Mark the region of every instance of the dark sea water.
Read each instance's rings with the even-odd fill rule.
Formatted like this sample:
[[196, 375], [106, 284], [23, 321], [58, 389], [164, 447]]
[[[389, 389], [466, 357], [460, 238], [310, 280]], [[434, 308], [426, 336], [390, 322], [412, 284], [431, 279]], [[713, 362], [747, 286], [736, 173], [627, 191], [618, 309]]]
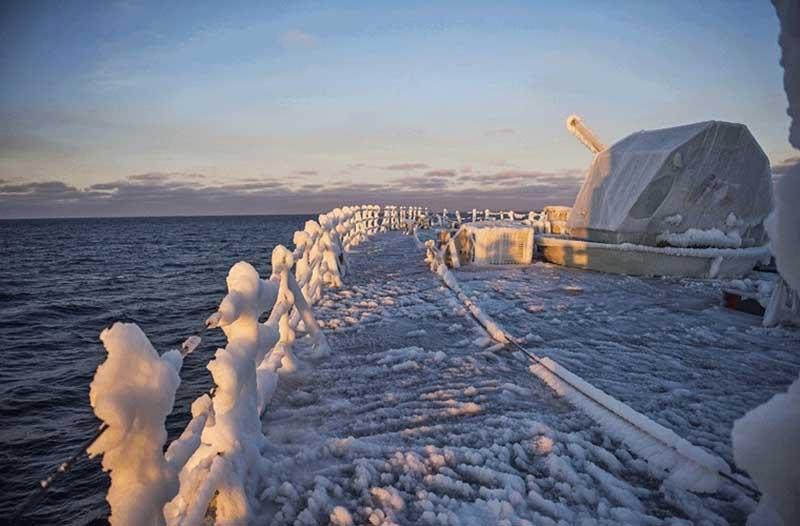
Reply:
[[[240, 216], [228, 217], [80, 219], [0, 221], [0, 522], [5, 522], [19, 503], [36, 488], [38, 481], [76, 451], [76, 447], [95, 431], [99, 423], [89, 406], [88, 391], [95, 368], [104, 360], [105, 352], [98, 338], [101, 331], [116, 321], [137, 322], [160, 353], [179, 346], [187, 336], [196, 333], [224, 295], [227, 270], [241, 259], [252, 263], [262, 275], [268, 274], [271, 249], [280, 243], [291, 247], [292, 234], [312, 216]], [[84, 456], [22, 524], [85, 524], [109, 514], [104, 498], [109, 480], [97, 459], [87, 461]], [[212, 384], [205, 366], [225, 339], [217, 331], [207, 334], [201, 346], [185, 360], [174, 411], [167, 423], [170, 441], [177, 436], [188, 421], [190, 403]]]

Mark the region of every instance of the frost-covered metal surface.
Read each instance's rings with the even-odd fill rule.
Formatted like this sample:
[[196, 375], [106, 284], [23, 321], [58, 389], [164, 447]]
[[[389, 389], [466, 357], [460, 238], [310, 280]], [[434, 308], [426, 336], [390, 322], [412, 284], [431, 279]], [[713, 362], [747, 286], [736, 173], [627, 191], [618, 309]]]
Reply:
[[462, 226], [456, 237], [463, 240], [462, 245], [467, 245], [459, 248], [460, 253], [466, 251], [472, 254], [472, 262], [479, 264], [527, 264], [532, 261], [534, 248], [534, 231], [531, 227], [509, 221], [485, 221]]
[[726, 248], [701, 248], [665, 246], [659, 247], [626, 243], [602, 243], [558, 236], [539, 235], [537, 239], [537, 245], [541, 250], [543, 259], [551, 263], [611, 273], [633, 276], [669, 276], [692, 277], [743, 277], [750, 273], [758, 261], [769, 262], [770, 254], [768, 247]]
[[[395, 233], [376, 237], [352, 254], [353, 277], [342, 289], [327, 292], [316, 309], [334, 354], [315, 363], [297, 354], [304, 367], [282, 381], [263, 426], [271, 447], [267, 454], [269, 484], [258, 519], [278, 524], [415, 524], [553, 524], [557, 522], [613, 524], [743, 523], [754, 504], [728, 488], [705, 498], [651, 478], [645, 462], [609, 436], [584, 413], [560, 398], [528, 371], [527, 359], [508, 351], [489, 351], [493, 343], [453, 297], [414, 255], [414, 241]], [[691, 434], [712, 450], [729, 451], [729, 422], [776, 390], [800, 364], [786, 361], [795, 334], [788, 331], [762, 333], [755, 322], [734, 321], [730, 324], [760, 331], [741, 340], [761, 340], [777, 348], [766, 357], [784, 362], [754, 372], [739, 364], [733, 387], [741, 391], [747, 383], [741, 376], [747, 373], [757, 385], [733, 397], [718, 373], [706, 384], [701, 381], [719, 359], [714, 346], [698, 360], [696, 347], [682, 366], [675, 349], [663, 348], [681, 318], [690, 323], [694, 306], [710, 302], [711, 286], [676, 281], [674, 295], [649, 282], [538, 265], [530, 268], [458, 273], [463, 289], [506, 328], [518, 334], [530, 333], [528, 346], [543, 347], [540, 338], [571, 350], [561, 354], [575, 371], [594, 382], [602, 374], [609, 374], [602, 388], [681, 434], [695, 424], [701, 428]], [[654, 332], [646, 359], [639, 330], [631, 334], [630, 361], [621, 353], [605, 357], [610, 341], [625, 348], [624, 321], [643, 315], [648, 304], [657, 317], [673, 301], [681, 307], [658, 332], [651, 319], [642, 329]], [[603, 309], [604, 296], [616, 288], [615, 325], [607, 319], [592, 321]], [[685, 335], [687, 349], [708, 344], [694, 322], [695, 334]], [[688, 378], [674, 378], [662, 360]], [[719, 321], [734, 313], [716, 312], [712, 320]], [[570, 312], [570, 304], [579, 298], [586, 303]], [[598, 277], [595, 294], [586, 291]], [[731, 363], [724, 370], [727, 374], [738, 366]]]
[[791, 384], [800, 369], [800, 335], [795, 328], [763, 328], [758, 317], [724, 308], [720, 296], [720, 280], [637, 278], [571, 269], [538, 262], [528, 269], [489, 269], [456, 271], [460, 283], [494, 318], [514, 334], [535, 334], [536, 341], [528, 345], [539, 353], [553, 358], [596, 386], [693, 442], [713, 451], [732, 463], [730, 433], [734, 420]]
[[653, 244], [670, 240], [662, 236], [683, 234], [682, 243], [697, 238], [696, 232], [718, 232], [727, 236], [726, 243], [735, 238], [740, 246], [762, 245], [765, 241], [763, 222], [772, 207], [771, 176], [769, 161], [760, 146], [744, 125], [717, 121], [708, 121], [670, 128], [636, 132], [617, 142], [594, 158], [584, 183], [577, 197], [568, 222], [571, 235], [595, 241]]

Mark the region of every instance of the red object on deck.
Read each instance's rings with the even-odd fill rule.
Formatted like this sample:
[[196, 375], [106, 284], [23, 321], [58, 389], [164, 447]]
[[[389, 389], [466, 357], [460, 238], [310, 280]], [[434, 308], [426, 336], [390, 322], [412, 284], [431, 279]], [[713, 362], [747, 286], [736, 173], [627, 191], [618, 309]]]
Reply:
[[731, 309], [759, 316], [763, 316], [765, 309], [754, 296], [751, 296], [741, 292], [732, 290], [723, 290], [723, 300], [725, 307]]

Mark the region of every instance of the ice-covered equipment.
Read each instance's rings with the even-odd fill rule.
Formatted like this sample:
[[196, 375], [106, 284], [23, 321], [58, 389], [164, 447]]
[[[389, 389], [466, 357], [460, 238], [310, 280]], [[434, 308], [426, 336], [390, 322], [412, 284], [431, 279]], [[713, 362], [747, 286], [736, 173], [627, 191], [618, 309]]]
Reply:
[[716, 121], [707, 121], [677, 127], [634, 133], [596, 154], [570, 214], [568, 228], [573, 237], [595, 242], [677, 246], [733, 248], [764, 245], [766, 241], [763, 222], [772, 208], [771, 175], [769, 160], [745, 125]]
[[509, 221], [486, 221], [475, 223], [469, 223], [462, 226], [455, 236], [455, 242], [461, 262], [485, 265], [520, 264], [529, 264], [533, 261], [534, 241], [534, 229], [529, 226]]
[[671, 128], [633, 133], [605, 149], [577, 117], [569, 117], [567, 127], [596, 154], [566, 222], [566, 236], [538, 235], [537, 243], [545, 260], [557, 264], [631, 275], [703, 277], [740, 277], [750, 271], [756, 263], [769, 258], [764, 222], [773, 207], [771, 173], [768, 158], [744, 124], [708, 121]]
[[571, 208], [566, 206], [556, 206], [550, 205], [544, 207], [542, 211], [547, 223], [547, 232], [555, 234], [565, 234], [567, 231], [567, 225], [570, 213], [571, 213]]

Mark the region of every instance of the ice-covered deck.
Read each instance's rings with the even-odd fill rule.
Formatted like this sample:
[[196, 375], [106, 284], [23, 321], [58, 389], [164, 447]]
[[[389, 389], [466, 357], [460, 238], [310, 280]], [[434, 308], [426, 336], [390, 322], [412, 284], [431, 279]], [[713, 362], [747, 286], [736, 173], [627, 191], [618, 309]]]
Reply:
[[[486, 335], [423, 262], [423, 254], [411, 237], [392, 232], [378, 235], [349, 253], [352, 270], [342, 288], [328, 291], [314, 309], [334, 352], [318, 361], [298, 347], [301, 369], [283, 378], [263, 420], [263, 429], [271, 445], [265, 455], [270, 465], [259, 515], [275, 524], [372, 523], [498, 524], [554, 523], [677, 524], [680, 520], [743, 523], [753, 503], [728, 487], [706, 497], [681, 490], [652, 477], [645, 462], [528, 371], [528, 358], [508, 350], [488, 351]], [[538, 263], [530, 267], [457, 271], [463, 290], [513, 336], [529, 336], [527, 347], [558, 361], [602, 389], [693, 442], [718, 453], [731, 463], [730, 430], [733, 421], [791, 383], [800, 368], [796, 332], [761, 328], [758, 319], [720, 308], [718, 287], [708, 281], [643, 279], [593, 273]]]
[[538, 262], [530, 268], [485, 269], [456, 272], [460, 282], [492, 316], [514, 335], [535, 334], [537, 340], [527, 345], [552, 358], [597, 387], [675, 431], [693, 443], [708, 448], [732, 463], [730, 432], [734, 421], [792, 383], [800, 369], [799, 338], [797, 329], [763, 328], [759, 317], [725, 308], [721, 300], [720, 281], [703, 279], [638, 278], [580, 270]]

